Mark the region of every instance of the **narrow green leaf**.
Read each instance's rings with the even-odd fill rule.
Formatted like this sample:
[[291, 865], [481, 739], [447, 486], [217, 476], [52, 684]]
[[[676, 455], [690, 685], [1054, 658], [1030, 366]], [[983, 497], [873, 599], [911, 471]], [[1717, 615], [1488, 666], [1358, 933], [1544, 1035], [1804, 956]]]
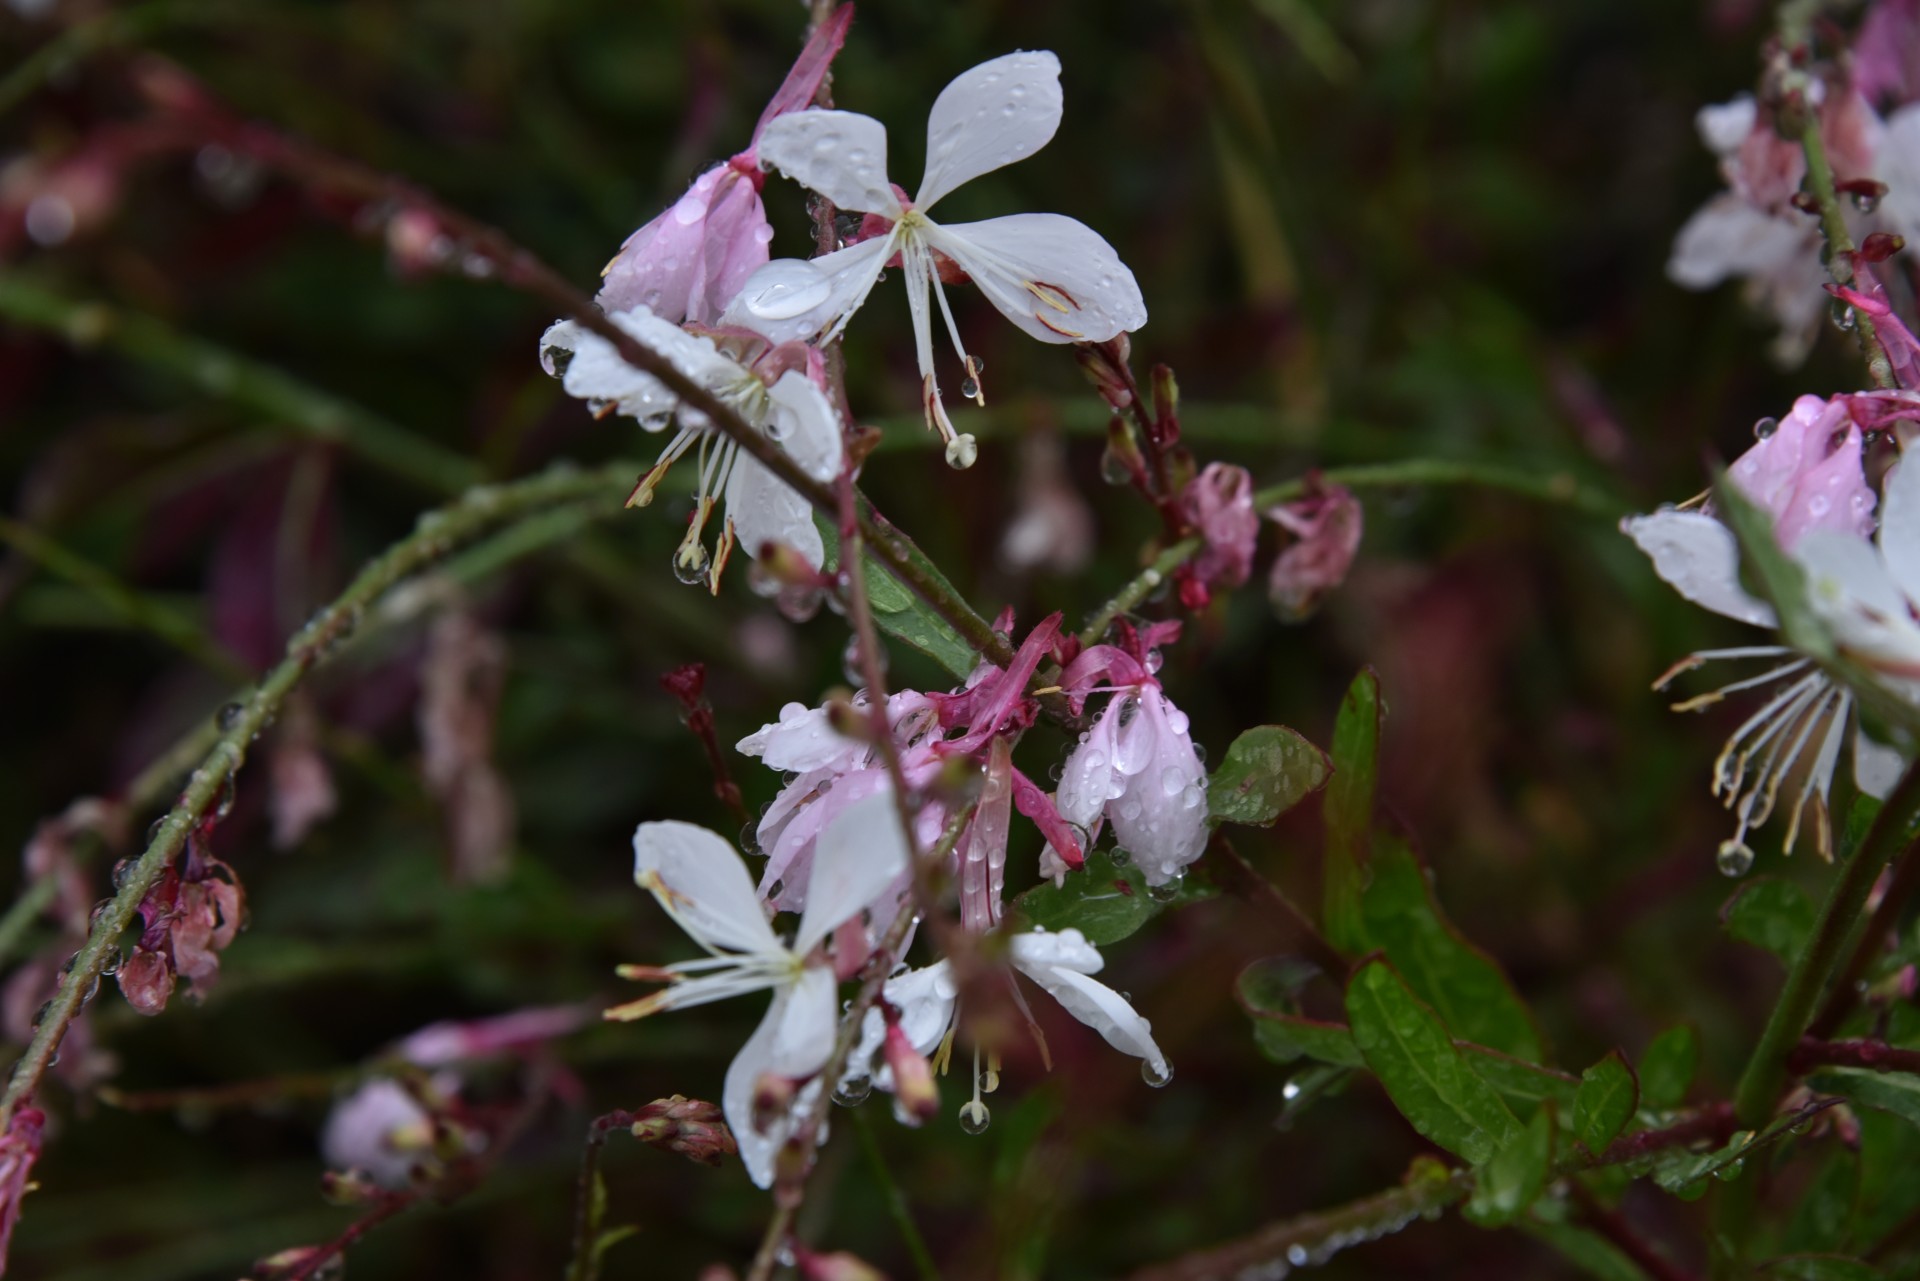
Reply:
[[1691, 1025], [1679, 1025], [1660, 1034], [1648, 1045], [1639, 1063], [1638, 1076], [1641, 1105], [1662, 1110], [1677, 1107], [1684, 1101], [1697, 1069], [1698, 1055], [1697, 1037]]
[[1364, 860], [1370, 841], [1375, 801], [1379, 741], [1384, 710], [1376, 672], [1364, 667], [1346, 693], [1336, 723], [1332, 750], [1334, 775], [1324, 794], [1326, 845], [1323, 869], [1323, 928], [1334, 946], [1354, 955], [1369, 948], [1367, 929], [1361, 911], [1361, 897], [1365, 881]]
[[1425, 1137], [1475, 1165], [1482, 1165], [1522, 1135], [1522, 1127], [1491, 1086], [1477, 1074], [1454, 1045], [1442, 1021], [1418, 999], [1387, 962], [1375, 959], [1362, 966], [1349, 981], [1345, 999], [1355, 1044], [1402, 1114]]
[[1533, 1110], [1543, 1103], [1550, 1101], [1564, 1108], [1571, 1107], [1579, 1082], [1570, 1075], [1467, 1042], [1456, 1040], [1455, 1044], [1475, 1071], [1496, 1090], [1523, 1119], [1530, 1117]]
[[1815, 1105], [1777, 1118], [1761, 1131], [1736, 1134], [1724, 1148], [1705, 1153], [1671, 1150], [1661, 1152], [1631, 1168], [1651, 1175], [1657, 1185], [1683, 1199], [1692, 1200], [1705, 1193], [1711, 1178], [1731, 1179], [1743, 1176], [1745, 1163], [1788, 1135], [1799, 1130], [1823, 1105]]
[[1209, 814], [1218, 821], [1267, 826], [1327, 782], [1331, 768], [1327, 755], [1290, 728], [1266, 724], [1249, 730], [1236, 737], [1208, 784]]
[[1899, 1116], [1916, 1125], [1920, 1125], [1920, 1078], [1904, 1072], [1879, 1072], [1864, 1068], [1829, 1067], [1808, 1078], [1807, 1083], [1816, 1090], [1845, 1097], [1855, 1103]]
[[1405, 840], [1383, 830], [1374, 833], [1371, 878], [1360, 903], [1365, 934], [1382, 944], [1389, 959], [1421, 999], [1434, 1007], [1454, 1037], [1535, 1062], [1541, 1057], [1541, 1039], [1530, 1014], [1496, 963], [1464, 938], [1442, 912], [1427, 875]]
[[1639, 1090], [1633, 1071], [1617, 1048], [1584, 1072], [1573, 1105], [1573, 1133], [1593, 1154], [1600, 1154], [1620, 1134], [1637, 1107]]
[[1095, 946], [1104, 946], [1130, 936], [1165, 907], [1183, 905], [1213, 897], [1219, 892], [1202, 875], [1191, 874], [1181, 879], [1173, 896], [1162, 903], [1149, 896], [1141, 871], [1132, 865], [1116, 866], [1109, 851], [1095, 851], [1080, 870], [1067, 872], [1060, 887], [1047, 880], [1017, 897], [1015, 907], [1029, 924], [1052, 930], [1076, 928]]
[[1363, 1067], [1365, 1063], [1346, 1025], [1281, 1014], [1253, 1014], [1252, 1019], [1256, 1043], [1267, 1057], [1277, 1063], [1286, 1064], [1305, 1058], [1341, 1067]]
[[1789, 966], [1793, 964], [1812, 932], [1816, 915], [1815, 905], [1798, 885], [1776, 877], [1761, 877], [1743, 885], [1721, 910], [1722, 921], [1732, 938], [1768, 950]]
[[[876, 627], [931, 658], [953, 675], [964, 680], [978, 663], [978, 654], [932, 609], [879, 562], [869, 559], [863, 563], [864, 577]], [[839, 564], [838, 530], [817, 511], [813, 519], [826, 547], [829, 566]], [[909, 557], [934, 579], [949, 589], [951, 585], [903, 534], [897, 534]]]
[[1480, 1226], [1489, 1228], [1509, 1225], [1523, 1215], [1539, 1196], [1546, 1183], [1551, 1165], [1554, 1129], [1552, 1109], [1540, 1108], [1519, 1138], [1505, 1146], [1479, 1170], [1472, 1196], [1463, 1212], [1469, 1220]]
[[1760, 1270], [1766, 1278], [1778, 1278], [1782, 1281], [1882, 1281], [1885, 1275], [1882, 1271], [1857, 1259], [1840, 1255], [1816, 1254], [1803, 1254], [1778, 1257], [1765, 1263]]

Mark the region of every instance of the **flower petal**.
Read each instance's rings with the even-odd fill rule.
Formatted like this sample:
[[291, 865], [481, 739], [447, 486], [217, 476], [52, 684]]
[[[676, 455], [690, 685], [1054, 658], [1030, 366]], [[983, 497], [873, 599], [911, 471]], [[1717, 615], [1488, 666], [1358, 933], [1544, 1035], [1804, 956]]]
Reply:
[[1920, 601], [1920, 466], [1912, 466], [1904, 461], [1892, 470], [1885, 482], [1882, 517], [1878, 538], [1880, 552], [1890, 574], [1910, 601]]
[[1853, 766], [1856, 785], [1861, 792], [1872, 797], [1883, 799], [1891, 792], [1906, 770], [1907, 759], [1895, 749], [1877, 743], [1862, 730], [1856, 730], [1853, 748]]
[[909, 869], [909, 855], [890, 788], [863, 799], [842, 811], [828, 822], [817, 841], [807, 891], [807, 901], [792, 950], [804, 957], [838, 926], [872, 902]]
[[1046, 990], [1072, 1017], [1098, 1032], [1113, 1048], [1145, 1060], [1164, 1075], [1168, 1063], [1152, 1037], [1148, 1021], [1136, 1012], [1122, 995], [1087, 975], [1099, 965], [1086, 965], [1080, 953], [1094, 951], [1074, 929], [1055, 935], [1024, 935], [1010, 940], [1013, 964]]
[[896, 218], [903, 212], [886, 176], [887, 146], [885, 128], [871, 117], [852, 112], [812, 109], [780, 116], [767, 126], [757, 146], [761, 161], [830, 200], [842, 211], [877, 213]]
[[1829, 530], [1814, 530], [1803, 539], [1794, 554], [1808, 575], [1808, 601], [1842, 645], [1870, 661], [1881, 660], [1907, 669], [1920, 664], [1920, 628], [1915, 625], [1905, 595], [1872, 545], [1857, 537]]
[[775, 1031], [771, 1049], [772, 1070], [782, 1075], [797, 1078], [808, 1077], [819, 1071], [831, 1054], [837, 1030], [837, 988], [831, 969], [811, 965], [803, 969], [797, 981], [783, 991], [770, 1014], [775, 1016]]
[[[720, 324], [750, 329], [774, 343], [813, 340], [861, 307], [897, 246], [897, 235], [878, 236], [812, 260], [778, 259], [753, 273], [723, 314]], [[766, 285], [776, 281], [789, 287], [797, 264], [819, 274], [826, 289], [820, 301], [797, 312], [786, 301], [771, 305], [762, 301]], [[810, 290], [798, 297], [818, 292]]]
[[789, 369], [769, 390], [775, 408], [767, 426], [770, 434], [776, 434], [783, 449], [811, 477], [824, 483], [838, 479], [844, 455], [843, 439], [837, 415], [822, 391], [803, 374]]
[[807, 501], [755, 460], [742, 453], [735, 460], [728, 480], [726, 498], [728, 520], [733, 524], [741, 547], [755, 559], [767, 542], [782, 542], [794, 548], [816, 570], [824, 564], [824, 545]]
[[636, 882], [653, 893], [673, 918], [695, 940], [710, 949], [718, 947], [744, 952], [763, 953], [780, 950], [780, 943], [764, 916], [747, 868], [731, 844], [713, 832], [680, 820], [640, 823], [633, 837]]
[[1077, 928], [1069, 928], [1057, 932], [1038, 930], [1013, 935], [1008, 942], [1010, 957], [1014, 965], [1024, 972], [1054, 968], [1066, 968], [1085, 974], [1097, 973], [1103, 968], [1104, 960], [1098, 951]]
[[1118, 796], [1125, 785], [1114, 765], [1118, 705], [1127, 695], [1117, 695], [1095, 720], [1084, 741], [1074, 748], [1064, 764], [1055, 794], [1055, 807], [1067, 822], [1090, 830], [1108, 801]]
[[833, 730], [826, 708], [809, 708], [797, 702], [789, 702], [781, 708], [778, 719], [739, 741], [735, 749], [743, 754], [759, 757], [767, 768], [777, 771], [802, 773], [830, 766], [840, 770], [851, 769], [866, 757], [870, 748]]
[[1053, 138], [1063, 116], [1059, 59], [1050, 51], [1015, 52], [980, 64], [951, 81], [935, 101], [928, 122], [927, 167], [914, 203], [922, 212], [963, 183], [1033, 154]]
[[1133, 275], [1106, 240], [1079, 221], [1057, 214], [1020, 214], [968, 224], [926, 226], [924, 234], [928, 244], [951, 257], [972, 278], [991, 303], [1025, 332], [1042, 341], [1057, 343], [1105, 341], [1142, 327], [1148, 320], [1144, 301]]
[[1774, 627], [1777, 621], [1771, 607], [1749, 595], [1738, 583], [1739, 549], [1733, 532], [1714, 518], [1696, 512], [1664, 511], [1623, 519], [1621, 529], [1653, 560], [1656, 573], [1688, 600], [1714, 612], [1762, 627]]
[[773, 1044], [788, 1000], [785, 991], [778, 992], [765, 1016], [730, 1064], [723, 1083], [722, 1107], [741, 1158], [754, 1184], [763, 1189], [772, 1185], [775, 1156], [795, 1130], [805, 1091], [796, 1097], [794, 1105], [785, 1116], [776, 1118], [764, 1133], [754, 1126], [754, 1097], [759, 1078], [773, 1068]]

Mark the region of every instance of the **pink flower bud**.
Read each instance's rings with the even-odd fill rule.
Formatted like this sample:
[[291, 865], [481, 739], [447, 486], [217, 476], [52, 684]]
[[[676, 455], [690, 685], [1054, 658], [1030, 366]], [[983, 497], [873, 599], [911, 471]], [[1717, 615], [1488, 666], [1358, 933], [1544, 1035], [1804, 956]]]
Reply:
[[636, 1112], [631, 1131], [636, 1139], [651, 1146], [681, 1155], [702, 1164], [717, 1166], [726, 1158], [737, 1154], [737, 1147], [717, 1105], [707, 1102], [675, 1095], [646, 1105]]
[[120, 966], [116, 977], [123, 995], [136, 1012], [150, 1016], [162, 1013], [174, 989], [176, 978], [171, 960], [163, 954], [137, 947], [131, 957]]
[[939, 1095], [928, 1060], [916, 1050], [899, 1024], [895, 1022], [888, 1025], [883, 1042], [883, 1051], [886, 1063], [893, 1076], [894, 1090], [901, 1119], [915, 1125], [925, 1122], [939, 1113]]
[[1269, 581], [1269, 598], [1282, 619], [1295, 622], [1311, 615], [1323, 598], [1344, 580], [1357, 553], [1363, 530], [1363, 507], [1350, 491], [1340, 486], [1317, 485], [1306, 497], [1268, 510], [1266, 514], [1297, 540], [1283, 551], [1272, 568]]
[[1844, 397], [1828, 400], [1804, 395], [1795, 401], [1792, 411], [1732, 464], [1728, 474], [1747, 496], [1774, 517], [1776, 538], [1789, 551], [1808, 531], [1830, 529], [1869, 538], [1873, 530], [1874, 494], [1865, 481], [1862, 463], [1863, 439]]
[[14, 1111], [4, 1135], [0, 1135], [0, 1274], [4, 1274], [11, 1235], [18, 1221], [24, 1196], [32, 1188], [31, 1171], [41, 1151], [45, 1119], [44, 1112], [24, 1102]]

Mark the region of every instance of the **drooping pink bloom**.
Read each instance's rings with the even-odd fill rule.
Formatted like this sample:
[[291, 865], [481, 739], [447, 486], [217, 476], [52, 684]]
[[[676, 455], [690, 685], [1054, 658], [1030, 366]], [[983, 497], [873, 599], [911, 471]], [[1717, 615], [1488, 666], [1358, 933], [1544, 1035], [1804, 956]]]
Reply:
[[1268, 509], [1266, 514], [1295, 540], [1277, 557], [1269, 576], [1269, 599], [1281, 618], [1296, 622], [1312, 614], [1323, 598], [1344, 580], [1356, 556], [1363, 532], [1363, 508], [1353, 493], [1342, 486], [1318, 483], [1306, 497]]
[[1233, 588], [1244, 584], [1250, 576], [1260, 519], [1254, 508], [1252, 477], [1246, 468], [1214, 461], [1189, 483], [1181, 498], [1183, 511], [1204, 540], [1203, 549], [1193, 563], [1194, 572], [1206, 585]]
[[4, 1135], [0, 1135], [0, 1275], [4, 1275], [11, 1236], [20, 1216], [24, 1197], [32, 1188], [31, 1173], [42, 1147], [46, 1114], [24, 1101], [13, 1112]]
[[1732, 480], [1773, 518], [1776, 535], [1783, 549], [1792, 550], [1806, 533], [1816, 529], [1832, 529], [1867, 538], [1874, 528], [1875, 495], [1866, 482], [1862, 465], [1863, 436], [1852, 416], [1848, 398], [1803, 396], [1796, 400], [1790, 413], [1770, 429], [1763, 421], [1759, 439], [1728, 469]]
[[1066, 761], [1055, 797], [1060, 813], [1069, 822], [1092, 832], [1103, 819], [1111, 824], [1119, 847], [1128, 852], [1151, 888], [1179, 879], [1207, 844], [1206, 774], [1188, 732], [1188, 717], [1169, 701], [1149, 669], [1148, 652], [1178, 637], [1178, 622], [1157, 625], [1140, 634], [1122, 624], [1119, 645], [1091, 646], [1064, 670], [1060, 683], [1077, 707], [1095, 692], [1113, 695]]
[[218, 976], [220, 952], [233, 942], [244, 919], [244, 893], [232, 868], [204, 851], [199, 835], [191, 835], [178, 867], [169, 867], [146, 895], [138, 909], [144, 928], [129, 959], [116, 972], [123, 995], [137, 1012], [150, 1015], [161, 1013], [172, 994], [177, 978], [186, 978], [202, 994]]
[[758, 155], [762, 136], [775, 118], [809, 107], [843, 42], [854, 12], [851, 4], [840, 7], [834, 17], [815, 31], [757, 123], [747, 149], [702, 173], [678, 202], [631, 235], [604, 271], [604, 283], [596, 301], [609, 314], [641, 306], [672, 323], [714, 323], [754, 271], [767, 263], [772, 232], [760, 194], [765, 178]]

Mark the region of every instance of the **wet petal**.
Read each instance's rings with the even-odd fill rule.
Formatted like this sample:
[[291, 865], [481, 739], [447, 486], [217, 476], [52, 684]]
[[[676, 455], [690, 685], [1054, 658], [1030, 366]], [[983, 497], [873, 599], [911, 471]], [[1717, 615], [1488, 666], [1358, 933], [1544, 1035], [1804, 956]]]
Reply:
[[[723, 315], [720, 323], [752, 330], [774, 343], [812, 340], [832, 329], [863, 304], [888, 260], [897, 248], [896, 235], [876, 237], [812, 260], [778, 259], [753, 273]], [[794, 263], [820, 275], [824, 291], [819, 300], [799, 311], [788, 301], [766, 302], [767, 284], [786, 281], [795, 272]]]
[[890, 789], [862, 799], [839, 813], [823, 829], [816, 845], [808, 885], [807, 900], [793, 948], [804, 957], [841, 923], [872, 902], [909, 869], [909, 854]]
[[824, 195], [842, 210], [900, 216], [900, 205], [889, 184], [886, 170], [887, 148], [885, 128], [871, 117], [852, 112], [814, 109], [785, 114], [768, 124], [757, 145], [760, 159], [810, 189]]
[[807, 475], [824, 483], [838, 479], [844, 455], [843, 439], [837, 414], [823, 392], [803, 374], [789, 370], [773, 385], [770, 392], [780, 424], [779, 443]]
[[802, 971], [797, 981], [781, 993], [769, 1015], [776, 1023], [771, 1049], [772, 1069], [782, 1075], [798, 1078], [815, 1074], [829, 1059], [837, 1031], [837, 989], [832, 970], [812, 965]]
[[653, 893], [681, 927], [702, 946], [763, 954], [780, 950], [779, 940], [766, 921], [747, 868], [731, 844], [711, 831], [680, 820], [640, 823], [633, 838], [636, 882]]
[[728, 480], [726, 499], [727, 518], [733, 523], [741, 548], [756, 558], [766, 542], [782, 542], [792, 547], [816, 570], [824, 563], [824, 542], [813, 520], [811, 504], [759, 463], [742, 453], [737, 457]]
[[1889, 573], [1910, 601], [1920, 601], [1920, 467], [1902, 461], [1886, 478], [1883, 514], [1878, 539], [1879, 547]]
[[927, 167], [914, 204], [923, 211], [964, 182], [1034, 154], [1054, 136], [1062, 117], [1059, 59], [1049, 51], [1016, 52], [980, 64], [952, 80], [935, 101], [928, 122]]
[[1133, 275], [1105, 239], [1077, 220], [1054, 214], [1020, 214], [973, 223], [926, 227], [927, 243], [956, 260], [996, 308], [1032, 337], [1054, 343], [1105, 341], [1142, 327], [1148, 320], [1144, 301]]
[[1771, 607], [1749, 595], [1738, 583], [1739, 549], [1734, 533], [1716, 519], [1697, 512], [1663, 511], [1625, 519], [1620, 528], [1653, 560], [1656, 573], [1694, 604], [1731, 618], [1769, 628], [1777, 623]]

